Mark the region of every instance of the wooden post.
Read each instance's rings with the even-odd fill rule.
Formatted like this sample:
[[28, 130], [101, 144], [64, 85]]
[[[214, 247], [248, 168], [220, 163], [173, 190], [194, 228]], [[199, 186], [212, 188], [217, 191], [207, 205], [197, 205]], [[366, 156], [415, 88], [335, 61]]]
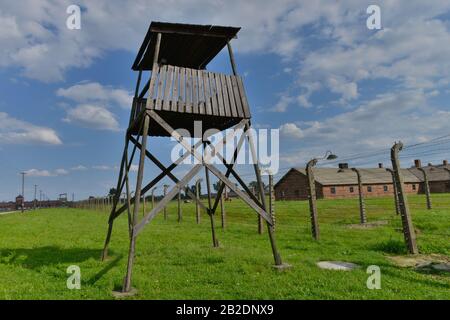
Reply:
[[[263, 219], [261, 215], [258, 215], [258, 232], [259, 234], [263, 234]], [[265, 196], [264, 192], [261, 195], [261, 191], [256, 190], [255, 196], [262, 202], [262, 200]], [[263, 190], [264, 191], [264, 187]]]
[[[259, 167], [257, 155], [254, 141], [252, 136], [249, 131], [250, 127], [249, 123], [246, 124], [245, 133], [247, 136], [250, 150], [254, 164], [253, 163], [255, 173], [261, 194], [264, 195], [264, 189], [261, 178], [261, 173]], [[271, 225], [268, 221], [266, 224], [268, 229], [269, 237], [275, 262], [275, 265], [279, 267], [283, 266], [283, 263], [277, 247], [274, 231], [273, 224]], [[262, 208], [267, 214], [267, 209], [265, 197], [261, 197]]]
[[[167, 206], [164, 206], [164, 211], [163, 209], [164, 215], [164, 220], [167, 220], [168, 217], [167, 212]], [[163, 188], [163, 190], [164, 198], [167, 194], [167, 187], [168, 189], [169, 185], [164, 185]]]
[[400, 171], [400, 165], [398, 155], [399, 151], [401, 151], [403, 147], [403, 143], [399, 142], [395, 143], [391, 149], [391, 158], [393, 170], [395, 174], [395, 178], [397, 186], [398, 193], [400, 206], [404, 237], [407, 248], [410, 254], [418, 254], [418, 250], [416, 242], [416, 237], [414, 228], [412, 220], [410, 214], [408, 200], [405, 193], [404, 188], [403, 177]]
[[[143, 208], [142, 213], [143, 211], [143, 216], [145, 216], [146, 208], [146, 196], [144, 192], [143, 194], [143, 198], [142, 196], [143, 200]], [[153, 206], [152, 207], [153, 209]]]
[[360, 223], [363, 224], [367, 223], [367, 220], [365, 206], [363, 191], [363, 186], [361, 174], [360, 170], [356, 168], [352, 168], [352, 172], [353, 171], [356, 173], [357, 177], [358, 185], [359, 199]]
[[155, 205], [155, 201], [154, 192], [156, 188], [156, 187], [152, 189], [151, 194], [152, 209], [153, 209]]
[[269, 177], [269, 208], [271, 217], [272, 217], [273, 225], [274, 231], [276, 227], [275, 206], [275, 196], [273, 182], [273, 176], [270, 172]]
[[234, 75], [237, 75], [237, 70], [234, 58], [234, 56], [232, 48], [230, 42], [227, 42], [227, 46], [229, 54], [230, 61], [232, 69]]
[[306, 172], [309, 186], [308, 191], [308, 195], [310, 211], [311, 225], [312, 235], [315, 240], [319, 240], [320, 235], [317, 210], [316, 199], [315, 181], [314, 174], [312, 169], [317, 163], [317, 159], [312, 159], [307, 163], [306, 168]]
[[141, 194], [142, 182], [144, 173], [145, 157], [146, 157], [145, 152], [147, 145], [148, 131], [149, 127], [150, 117], [146, 114], [144, 117], [144, 124], [142, 134], [142, 147], [140, 155], [139, 167], [137, 177], [134, 206], [133, 211], [133, 217], [132, 222], [133, 226], [128, 258], [127, 271], [124, 283], [123, 292], [129, 292], [131, 289], [131, 279], [134, 260], [135, 252], [136, 235], [135, 234], [134, 228], [137, 224], [138, 220], [138, 216]]
[[200, 224], [201, 217], [200, 216], [200, 210], [199, 206], [200, 196], [200, 186], [202, 179], [198, 179], [195, 184], [196, 196], [197, 199], [196, 204], [196, 223], [199, 224]]
[[424, 181], [424, 186], [426, 197], [427, 208], [428, 210], [432, 209], [431, 198], [430, 194], [430, 190], [428, 176], [425, 170], [424, 169], [419, 167], [418, 170], [422, 172]]
[[386, 168], [387, 171], [391, 173], [393, 185], [394, 200], [396, 213], [398, 216], [400, 213], [400, 207], [399, 203], [397, 185], [394, 171], [392, 169]]
[[182, 217], [181, 200], [181, 189], [178, 193], [178, 222], [181, 222], [182, 221]]
[[224, 195], [222, 194], [220, 198], [221, 216], [221, 225], [222, 229], [225, 229], [226, 227], [226, 216], [224, 204]]
[[215, 226], [214, 215], [212, 211], [211, 190], [209, 172], [207, 167], [205, 167], [205, 173], [207, 189], [208, 205], [208, 215], [210, 216], [210, 220], [212, 236], [213, 247], [219, 247], [219, 243], [217, 238], [216, 237]]

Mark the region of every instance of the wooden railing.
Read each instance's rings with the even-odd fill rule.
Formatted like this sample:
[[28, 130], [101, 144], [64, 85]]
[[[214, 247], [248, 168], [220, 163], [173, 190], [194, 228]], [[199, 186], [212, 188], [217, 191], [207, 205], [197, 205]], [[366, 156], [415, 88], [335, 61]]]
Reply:
[[244, 118], [250, 118], [249, 108], [241, 76], [228, 75], [220, 73], [214, 73], [203, 70], [192, 69], [169, 65], [161, 65], [153, 72], [149, 90], [152, 99], [141, 99], [135, 100], [135, 110], [133, 118], [139, 115], [145, 107], [150, 109], [183, 113], [190, 113], [223, 117]]

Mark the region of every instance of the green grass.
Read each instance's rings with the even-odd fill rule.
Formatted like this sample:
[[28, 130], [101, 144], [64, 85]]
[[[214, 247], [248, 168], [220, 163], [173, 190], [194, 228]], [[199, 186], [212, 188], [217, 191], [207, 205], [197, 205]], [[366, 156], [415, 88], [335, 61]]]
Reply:
[[[390, 263], [386, 256], [405, 254], [400, 218], [394, 214], [392, 198], [366, 199], [368, 221], [387, 220], [389, 224], [366, 230], [347, 228], [348, 224], [359, 223], [357, 199], [343, 200], [321, 200], [318, 204], [321, 238], [317, 243], [311, 237], [307, 202], [276, 202], [277, 222], [276, 235], [280, 252], [284, 261], [292, 265], [291, 269], [280, 273], [272, 268], [273, 260], [266, 230], [263, 235], [257, 234], [257, 217], [238, 199], [226, 204], [228, 227], [224, 232], [220, 227], [220, 216], [216, 217], [217, 232], [221, 247], [212, 249], [209, 219], [203, 214], [200, 226], [195, 223], [193, 204], [183, 204], [183, 223], [176, 222], [176, 202], [170, 204], [168, 222], [159, 216], [147, 226], [138, 238], [132, 285], [139, 290], [134, 299], [450, 299], [450, 277], [446, 274], [424, 274], [409, 268], [400, 268]], [[106, 231], [108, 213], [75, 209], [43, 209], [23, 214], [17, 213], [0, 216], [0, 299], [112, 299], [111, 290], [121, 287], [124, 275], [128, 248], [126, 215], [121, 216], [115, 223], [110, 249], [110, 259], [102, 263], [99, 259]], [[450, 255], [450, 194], [433, 195], [434, 210], [426, 210], [424, 196], [413, 196], [409, 198], [415, 226], [418, 230], [418, 243], [421, 253]], [[362, 268], [349, 272], [321, 270], [315, 264], [322, 260], [341, 260], [359, 264]], [[382, 276], [382, 290], [369, 290], [366, 286], [367, 277], [366, 268], [370, 265], [380, 265]], [[68, 290], [66, 268], [71, 265], [81, 266], [82, 290]]]

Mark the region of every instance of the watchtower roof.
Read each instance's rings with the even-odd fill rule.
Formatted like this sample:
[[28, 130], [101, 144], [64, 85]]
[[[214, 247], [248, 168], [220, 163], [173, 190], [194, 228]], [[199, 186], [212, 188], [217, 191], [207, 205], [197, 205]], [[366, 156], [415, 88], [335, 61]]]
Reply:
[[205, 69], [208, 63], [226, 46], [228, 41], [235, 37], [241, 28], [235, 27], [231, 27], [207, 25], [201, 25], [159, 22], [151, 22], [150, 26], [142, 44], [132, 67], [134, 71], [143, 70], [151, 70], [152, 68], [155, 45], [158, 32], [162, 34], [158, 63], [190, 68], [197, 69]]

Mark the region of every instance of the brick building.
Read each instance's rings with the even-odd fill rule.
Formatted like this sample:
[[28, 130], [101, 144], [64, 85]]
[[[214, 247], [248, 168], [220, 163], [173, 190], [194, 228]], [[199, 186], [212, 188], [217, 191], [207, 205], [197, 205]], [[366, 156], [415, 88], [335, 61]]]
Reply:
[[[450, 192], [450, 167], [448, 164], [447, 160], [444, 160], [442, 164], [436, 165], [429, 164], [423, 167], [422, 168], [426, 172], [429, 183], [430, 191], [432, 193], [445, 193]], [[415, 160], [415, 166], [409, 169], [412, 173], [420, 179], [423, 180], [423, 172], [416, 168], [421, 168], [421, 161], [419, 160]], [[424, 193], [423, 186], [422, 184], [420, 192]]]
[[[358, 197], [358, 192], [357, 175], [346, 164], [342, 164], [339, 168], [313, 168], [316, 187], [317, 198], [333, 199]], [[304, 200], [308, 199], [308, 183], [305, 168], [292, 168], [274, 185], [275, 193], [276, 200]], [[361, 178], [363, 185], [363, 193], [366, 197], [389, 196], [393, 196], [393, 187], [391, 174], [380, 164], [378, 168], [360, 168]], [[448, 166], [445, 161], [442, 166], [429, 166], [424, 168], [428, 174], [430, 187], [431, 192], [450, 192], [450, 172], [443, 166]], [[407, 169], [401, 169], [405, 186], [405, 191], [410, 194], [424, 193], [423, 180], [423, 174], [415, 167]]]

